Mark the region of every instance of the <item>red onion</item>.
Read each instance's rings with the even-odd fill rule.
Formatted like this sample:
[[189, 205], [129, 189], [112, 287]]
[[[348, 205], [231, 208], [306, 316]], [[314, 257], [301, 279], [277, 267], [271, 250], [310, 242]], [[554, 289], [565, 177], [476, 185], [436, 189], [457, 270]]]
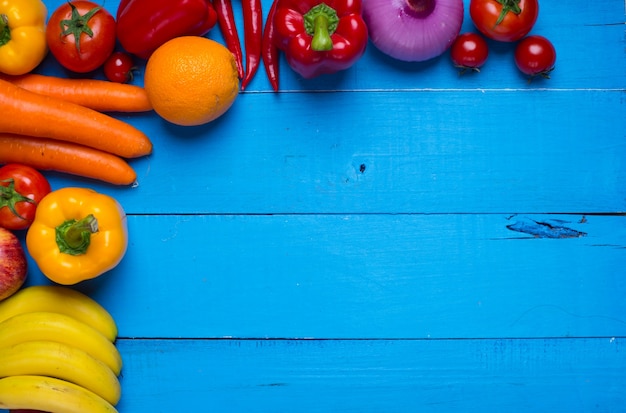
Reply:
[[363, 0], [363, 17], [367, 25], [371, 41], [380, 51], [398, 60], [413, 62], [429, 60], [442, 54], [449, 48], [460, 32], [463, 20], [464, 11], [463, 0]]

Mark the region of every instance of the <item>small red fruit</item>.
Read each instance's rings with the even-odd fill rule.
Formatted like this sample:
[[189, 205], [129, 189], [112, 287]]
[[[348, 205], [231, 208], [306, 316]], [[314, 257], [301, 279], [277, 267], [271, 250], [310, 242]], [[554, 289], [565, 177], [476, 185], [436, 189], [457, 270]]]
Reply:
[[119, 83], [130, 83], [133, 79], [133, 73], [136, 69], [132, 55], [122, 52], [114, 52], [105, 62], [103, 68], [105, 76], [109, 81]]
[[520, 41], [516, 47], [514, 55], [515, 63], [520, 71], [526, 75], [535, 76], [539, 75], [545, 78], [549, 78], [550, 73], [554, 70], [554, 66], [556, 61], [556, 50], [552, 43], [545, 37], [536, 35], [526, 37]]
[[476, 33], [468, 32], [459, 35], [451, 46], [451, 58], [455, 66], [465, 70], [470, 69], [476, 71], [485, 64], [489, 54], [488, 45], [485, 39], [480, 35]]

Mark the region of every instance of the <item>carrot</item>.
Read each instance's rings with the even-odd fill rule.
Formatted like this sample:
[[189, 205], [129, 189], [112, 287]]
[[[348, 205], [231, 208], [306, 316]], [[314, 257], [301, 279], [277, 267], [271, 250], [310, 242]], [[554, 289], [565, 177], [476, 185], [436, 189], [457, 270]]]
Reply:
[[153, 109], [144, 88], [139, 86], [94, 79], [73, 79], [29, 73], [21, 76], [12, 76], [0, 74], [0, 79], [10, 82], [29, 91], [69, 101], [102, 112], [145, 112]]
[[152, 143], [145, 134], [131, 125], [113, 117], [73, 103], [28, 91], [6, 81], [0, 80], [0, 132], [61, 140], [88, 146], [126, 158], [132, 158], [146, 155], [152, 152]]
[[0, 133], [0, 164], [15, 163], [25, 164], [39, 170], [55, 171], [95, 179], [117, 185], [129, 185], [136, 182], [136, 174], [132, 167], [123, 159], [112, 154], [88, 147], [56, 140], [18, 135]]

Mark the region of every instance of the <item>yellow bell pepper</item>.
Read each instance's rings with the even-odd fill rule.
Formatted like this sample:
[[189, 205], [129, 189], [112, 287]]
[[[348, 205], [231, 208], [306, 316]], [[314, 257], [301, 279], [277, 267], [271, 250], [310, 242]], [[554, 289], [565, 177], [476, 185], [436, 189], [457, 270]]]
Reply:
[[0, 72], [10, 75], [20, 75], [30, 72], [39, 65], [46, 55], [48, 50], [45, 34], [47, 13], [47, 8], [41, 0], [0, 0]]
[[90, 189], [67, 187], [49, 193], [38, 204], [34, 220], [26, 235], [27, 250], [46, 277], [59, 284], [72, 285], [81, 281], [94, 278], [110, 270], [119, 264], [126, 252], [128, 240], [126, 215], [120, 204], [113, 198]]

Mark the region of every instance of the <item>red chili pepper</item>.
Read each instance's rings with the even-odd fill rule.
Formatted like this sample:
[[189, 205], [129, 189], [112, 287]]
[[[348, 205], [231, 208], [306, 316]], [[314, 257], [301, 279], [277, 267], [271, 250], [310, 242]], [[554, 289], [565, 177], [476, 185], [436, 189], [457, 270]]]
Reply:
[[204, 35], [217, 23], [217, 16], [210, 0], [121, 0], [117, 12], [117, 37], [122, 47], [128, 52], [143, 58], [148, 58], [154, 50], [167, 41], [176, 37], [187, 35]]
[[217, 16], [217, 20], [225, 42], [227, 47], [234, 56], [239, 78], [244, 78], [243, 59], [239, 37], [237, 32], [231, 0], [214, 0], [214, 5]]
[[261, 49], [263, 30], [263, 17], [261, 0], [243, 0], [242, 5], [242, 9], [244, 16], [244, 33], [246, 56], [246, 71], [241, 88], [243, 90], [253, 78], [259, 66], [261, 58]]
[[274, 18], [277, 6], [278, 0], [274, 0], [268, 14], [263, 34], [262, 45], [262, 53], [263, 61], [267, 76], [272, 87], [276, 93], [279, 89], [279, 55], [280, 51], [275, 43], [275, 33]]
[[285, 52], [287, 61], [293, 70], [305, 78], [311, 78], [319, 75], [332, 73], [349, 68], [364, 54], [368, 39], [368, 31], [361, 14], [361, 0], [327, 0], [323, 2], [319, 0], [280, 0], [274, 19], [277, 46]]

